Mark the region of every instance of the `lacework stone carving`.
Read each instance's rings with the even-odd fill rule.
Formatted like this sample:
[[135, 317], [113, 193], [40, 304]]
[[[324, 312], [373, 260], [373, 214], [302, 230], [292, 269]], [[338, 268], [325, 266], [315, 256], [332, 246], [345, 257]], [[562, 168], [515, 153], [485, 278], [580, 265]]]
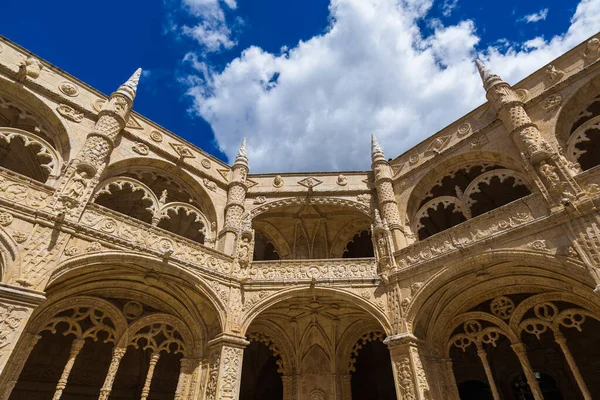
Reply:
[[257, 332], [252, 332], [247, 335], [247, 340], [250, 342], [255, 342], [264, 343], [272, 353], [274, 357], [279, 357], [276, 363], [278, 367], [277, 372], [281, 374], [286, 373], [284, 366], [283, 360], [281, 358], [281, 353], [277, 346], [270, 337], [264, 334]]
[[378, 331], [374, 332], [370, 332], [362, 335], [359, 339], [354, 345], [351, 351], [351, 355], [349, 360], [348, 371], [352, 372], [356, 372], [356, 365], [357, 358], [360, 352], [365, 345], [370, 342], [377, 341], [383, 342], [386, 336], [383, 332]]
[[395, 370], [396, 368], [396, 379], [397, 383], [402, 399], [411, 400], [416, 400], [416, 395], [414, 383], [414, 379], [410, 363], [410, 359], [408, 357], [394, 362]]
[[150, 349], [155, 353], [159, 353], [163, 351], [175, 354], [185, 354], [185, 345], [182, 337], [176, 329], [168, 324], [164, 323], [155, 323], [141, 329], [133, 335], [129, 343], [131, 345], [137, 348]]
[[374, 260], [354, 260], [343, 262], [336, 260], [287, 260], [275, 261], [253, 262], [248, 271], [248, 277], [257, 280], [309, 279], [316, 278], [373, 278], [377, 276], [377, 267]]
[[20, 328], [23, 322], [29, 316], [29, 311], [27, 308], [13, 305], [0, 303], [0, 362], [4, 363], [4, 349], [8, 346], [13, 343]]
[[[99, 332], [105, 332], [107, 335], [104, 341], [106, 343], [111, 342], [116, 344], [116, 331], [113, 323], [103, 310], [93, 307], [76, 307], [60, 313], [56, 316], [50, 319], [46, 325], [41, 331], [47, 330], [54, 334], [57, 334], [57, 326], [68, 326], [62, 332], [65, 336], [71, 334], [80, 339], [90, 338], [97, 342]], [[83, 327], [92, 325], [86, 329]]]
[[250, 211], [253, 217], [277, 208], [295, 205], [311, 204], [318, 205], [334, 205], [352, 208], [370, 216], [370, 207], [371, 195], [366, 194], [363, 196], [368, 196], [368, 200], [364, 203], [340, 198], [320, 197], [310, 197], [309, 199], [303, 198], [290, 198], [269, 202], [255, 208]]
[[51, 192], [47, 189], [41, 186], [36, 185], [31, 182], [20, 181], [16, 179], [12, 179], [7, 176], [0, 176], [0, 196], [16, 205], [26, 206], [38, 208], [45, 208], [48, 204], [51, 197]]
[[63, 104], [62, 104], [57, 107], [57, 111], [64, 117], [74, 122], [79, 123], [83, 121], [84, 115], [84, 114], [67, 105]]

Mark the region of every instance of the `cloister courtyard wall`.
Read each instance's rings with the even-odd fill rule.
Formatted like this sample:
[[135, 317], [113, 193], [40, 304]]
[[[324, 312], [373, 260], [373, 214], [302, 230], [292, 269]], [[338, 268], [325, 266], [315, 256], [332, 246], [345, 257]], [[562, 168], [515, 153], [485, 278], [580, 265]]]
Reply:
[[0, 37], [0, 399], [217, 399], [268, 400], [587, 399], [600, 398], [600, 210], [600, 40], [596, 35], [512, 86], [477, 60], [487, 102], [395, 159], [387, 159], [375, 135], [371, 137], [372, 170], [359, 172], [252, 174], [244, 140], [231, 167], [133, 111], [140, 69], [108, 97], [8, 40]]

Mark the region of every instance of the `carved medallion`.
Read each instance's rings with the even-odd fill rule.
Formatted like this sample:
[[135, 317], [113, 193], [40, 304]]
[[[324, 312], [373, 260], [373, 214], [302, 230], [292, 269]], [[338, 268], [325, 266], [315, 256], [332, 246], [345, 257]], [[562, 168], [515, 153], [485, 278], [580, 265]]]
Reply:
[[457, 130], [457, 136], [459, 137], [463, 137], [471, 133], [472, 129], [471, 125], [468, 123], [464, 123], [460, 125]]
[[132, 146], [132, 150], [137, 153], [141, 155], [148, 155], [149, 151], [149, 149], [147, 145], [143, 143], [139, 142], [137, 142]]
[[0, 225], [5, 226], [6, 226], [10, 225], [13, 221], [13, 217], [10, 213], [4, 212], [2, 213], [0, 213]]
[[152, 131], [150, 134], [150, 137], [153, 141], [158, 142], [162, 142], [163, 140], [163, 136], [160, 132], [156, 131]]
[[204, 159], [201, 161], [201, 165], [206, 169], [210, 169], [212, 165], [212, 164], [209, 159]]
[[106, 100], [104, 99], [97, 99], [92, 102], [92, 108], [96, 111], [98, 112], [102, 110], [106, 102]]
[[138, 318], [143, 312], [143, 308], [142, 304], [136, 301], [128, 301], [123, 307], [123, 312], [125, 316], [128, 320], [132, 320]]
[[77, 86], [71, 82], [67, 81], [65, 81], [60, 84], [59, 85], [59, 90], [64, 94], [71, 97], [75, 97], [78, 96], [79, 92]]
[[284, 182], [283, 178], [279, 175], [278, 175], [274, 178], [273, 182], [273, 186], [277, 188], [279, 188], [283, 186], [284, 184]]

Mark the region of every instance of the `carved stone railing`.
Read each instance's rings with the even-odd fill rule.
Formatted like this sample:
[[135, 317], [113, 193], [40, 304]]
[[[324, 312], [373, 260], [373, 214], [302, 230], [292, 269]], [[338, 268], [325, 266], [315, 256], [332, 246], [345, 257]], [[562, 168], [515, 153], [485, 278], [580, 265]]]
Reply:
[[309, 280], [313, 278], [318, 279], [333, 279], [337, 278], [348, 279], [364, 278], [369, 279], [377, 278], [377, 268], [375, 258], [365, 258], [347, 259], [330, 259], [296, 260], [258, 261], [253, 261], [247, 272], [247, 278], [254, 280]]
[[198, 267], [203, 267], [224, 274], [231, 274], [234, 264], [232, 258], [208, 247], [149, 224], [127, 216], [93, 203], [88, 205], [81, 219], [81, 224], [117, 239], [121, 242], [131, 243], [132, 248], [138, 248], [163, 254], [167, 257]]
[[398, 268], [403, 269], [425, 263], [450, 253], [490, 239], [530, 222], [539, 217], [544, 216], [547, 209], [542, 196], [538, 194], [533, 194], [512, 202], [489, 212], [468, 220], [460, 224], [413, 244], [394, 253], [397, 262]]
[[50, 187], [34, 180], [13, 172], [4, 168], [0, 167], [0, 198], [4, 200], [12, 206], [18, 209], [29, 209], [33, 208], [40, 209], [45, 209], [50, 206], [54, 190]]
[[578, 174], [575, 179], [580, 186], [582, 188], [591, 195], [596, 195], [600, 194], [600, 166], [597, 166], [588, 170]]

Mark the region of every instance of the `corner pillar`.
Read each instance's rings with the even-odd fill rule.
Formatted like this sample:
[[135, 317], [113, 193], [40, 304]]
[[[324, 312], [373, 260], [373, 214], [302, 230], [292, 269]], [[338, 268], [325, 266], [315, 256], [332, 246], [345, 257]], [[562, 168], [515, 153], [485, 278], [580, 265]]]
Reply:
[[226, 334], [222, 334], [208, 343], [209, 349], [209, 375], [205, 397], [208, 400], [231, 400], [238, 399], [240, 389], [242, 368], [242, 364], [244, 349], [249, 343], [245, 338]]
[[423, 357], [423, 353], [422, 342], [412, 335], [408, 333], [388, 337], [383, 341], [388, 347], [390, 351], [392, 365], [398, 400], [431, 400], [431, 394], [429, 385], [422, 361]]

